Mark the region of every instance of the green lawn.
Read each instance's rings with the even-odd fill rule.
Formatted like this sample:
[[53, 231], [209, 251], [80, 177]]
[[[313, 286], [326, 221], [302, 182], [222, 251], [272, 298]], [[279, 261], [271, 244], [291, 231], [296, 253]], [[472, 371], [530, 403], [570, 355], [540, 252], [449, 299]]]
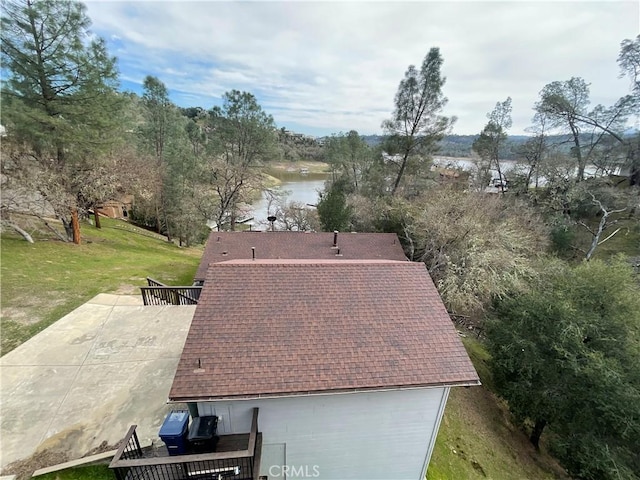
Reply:
[[37, 477], [40, 480], [114, 480], [115, 476], [112, 470], [111, 470], [105, 465], [97, 465], [93, 466], [81, 467], [59, 471]]
[[483, 387], [452, 388], [427, 474], [427, 480], [476, 479], [510, 480], [515, 479], [542, 479], [568, 478], [552, 457], [545, 453], [536, 452], [525, 435], [512, 424], [506, 405], [485, 387], [491, 384], [490, 372], [487, 364], [488, 356], [481, 343], [467, 337], [464, 342], [484, 385]]
[[1, 273], [0, 279], [2, 314], [0, 319], [1, 353], [5, 354], [83, 303], [99, 293], [139, 293], [137, 287], [145, 285], [145, 277], [150, 276], [170, 285], [191, 285], [202, 253], [202, 248], [180, 248], [151, 233], [118, 220], [102, 219], [102, 229], [97, 229], [88, 224], [82, 224], [83, 244], [77, 245], [62, 242], [47, 235], [35, 234], [36, 242], [30, 245], [20, 237], [8, 232], [2, 234], [0, 247]]

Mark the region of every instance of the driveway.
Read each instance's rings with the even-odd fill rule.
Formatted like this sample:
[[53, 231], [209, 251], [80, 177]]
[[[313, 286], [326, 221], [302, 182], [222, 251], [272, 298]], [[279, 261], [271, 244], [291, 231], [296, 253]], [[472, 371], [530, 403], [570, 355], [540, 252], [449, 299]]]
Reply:
[[0, 464], [2, 468], [14, 461], [27, 458], [38, 452], [48, 449], [66, 454], [69, 459], [76, 459], [102, 444], [114, 445], [124, 437], [130, 425], [137, 424], [140, 441], [157, 439], [157, 433], [167, 412], [176, 406], [166, 405], [168, 394], [196, 306], [143, 306], [140, 297], [100, 294], [0, 359]]

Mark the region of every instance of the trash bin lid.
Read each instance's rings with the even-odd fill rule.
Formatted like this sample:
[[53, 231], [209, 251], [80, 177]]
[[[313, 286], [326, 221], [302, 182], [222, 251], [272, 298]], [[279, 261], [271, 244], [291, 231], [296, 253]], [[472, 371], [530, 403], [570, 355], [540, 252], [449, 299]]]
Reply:
[[186, 430], [189, 419], [189, 412], [185, 410], [176, 410], [169, 413], [165, 419], [159, 433], [159, 436], [181, 436]]
[[217, 428], [217, 416], [204, 416], [194, 418], [188, 434], [188, 440], [207, 440], [212, 438], [215, 436]]

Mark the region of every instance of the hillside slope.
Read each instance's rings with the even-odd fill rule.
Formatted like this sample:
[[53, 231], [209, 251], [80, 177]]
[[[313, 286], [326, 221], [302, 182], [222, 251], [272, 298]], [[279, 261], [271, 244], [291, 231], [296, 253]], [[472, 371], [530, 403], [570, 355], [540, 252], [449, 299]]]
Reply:
[[82, 225], [83, 244], [79, 245], [61, 242], [34, 228], [35, 244], [30, 244], [11, 232], [2, 232], [0, 253], [1, 267], [0, 283], [2, 311], [0, 321], [1, 354], [5, 354], [58, 319], [99, 293], [139, 293], [138, 287], [146, 285], [145, 278], [149, 276], [168, 284], [179, 285], [191, 285], [203, 248], [180, 248], [159, 236], [118, 220], [102, 219], [102, 229], [97, 229], [87, 224]]
[[[83, 224], [84, 245], [78, 246], [36, 235], [36, 243], [31, 245], [15, 235], [8, 233], [2, 235], [1, 261], [2, 315], [0, 322], [3, 354], [12, 349], [95, 295], [102, 292], [138, 293], [137, 287], [145, 284], [145, 277], [150, 276], [170, 284], [190, 284], [202, 253], [202, 248], [182, 249], [140, 229], [119, 221], [103, 219], [103, 228], [99, 230]], [[428, 480], [489, 478], [494, 479], [542, 479], [567, 478], [554, 460], [547, 455], [536, 452], [523, 434], [511, 424], [506, 408], [486, 387], [452, 388], [428, 474]], [[492, 382], [486, 365], [487, 355], [477, 341], [465, 338], [465, 344], [485, 386]]]
[[543, 451], [537, 452], [524, 434], [512, 424], [510, 415], [505, 404], [490, 391], [491, 378], [487, 363], [488, 355], [480, 343], [472, 338], [464, 338], [464, 344], [484, 385], [480, 387], [453, 388], [448, 401], [427, 475], [428, 480], [472, 479], [519, 480], [567, 479], [568, 477], [557, 461]]

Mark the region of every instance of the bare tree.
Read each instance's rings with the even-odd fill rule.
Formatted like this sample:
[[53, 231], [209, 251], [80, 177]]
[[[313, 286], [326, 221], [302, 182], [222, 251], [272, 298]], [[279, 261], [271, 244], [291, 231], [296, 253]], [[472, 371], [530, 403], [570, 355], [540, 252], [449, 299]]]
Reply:
[[[626, 39], [622, 41], [618, 61], [621, 71], [620, 77], [626, 75], [632, 80], [631, 90], [632, 92], [631, 97], [628, 101], [632, 104], [636, 120], [636, 130], [640, 123], [639, 113], [640, 105], [640, 34], [634, 40]], [[627, 161], [629, 168], [629, 179], [631, 185], [640, 185], [640, 133], [636, 132], [635, 135], [625, 139], [625, 142], [628, 148]]]
[[629, 76], [632, 82], [632, 90], [636, 96], [640, 96], [640, 34], [634, 40], [626, 39], [621, 42], [621, 48], [618, 61], [621, 71], [621, 77], [626, 75]]
[[522, 154], [526, 160], [529, 167], [527, 171], [526, 182], [528, 188], [531, 183], [532, 177], [534, 180], [534, 189], [538, 189], [540, 178], [540, 165], [548, 152], [549, 148], [547, 144], [547, 116], [537, 113], [533, 117], [533, 126], [528, 130], [535, 135], [532, 138], [526, 141], [521, 151]]
[[600, 238], [604, 231], [618, 223], [618, 219], [613, 220], [609, 217], [614, 214], [624, 212], [627, 208], [627, 207], [609, 210], [601, 201], [597, 199], [593, 193], [589, 192], [590, 197], [591, 196], [593, 205], [597, 206], [601, 215], [597, 229], [593, 229], [582, 221], [578, 221], [577, 223], [587, 230], [592, 236], [591, 244], [585, 256], [585, 260], [589, 261], [594, 253], [597, 247], [611, 238], [618, 233], [620, 229], [618, 229], [601, 241]]
[[511, 113], [512, 109], [510, 96], [503, 102], [498, 102], [493, 111], [486, 115], [489, 121], [473, 144], [473, 149], [484, 161], [488, 163], [490, 168], [495, 167], [497, 171], [499, 184], [502, 193], [504, 193], [506, 180], [502, 172], [500, 160], [507, 138], [507, 130], [511, 127], [512, 123]]
[[555, 81], [545, 86], [540, 93], [540, 100], [535, 107], [537, 112], [547, 117], [552, 127], [567, 129], [570, 133], [573, 144], [572, 152], [577, 162], [577, 181], [583, 181], [586, 164], [583, 154], [579, 117], [586, 115], [589, 102], [589, 86], [582, 78], [573, 77], [567, 81]]
[[278, 204], [276, 214], [278, 225], [282, 230], [291, 231], [315, 231], [320, 229], [320, 223], [316, 209], [308, 206], [300, 202], [287, 202]]
[[588, 85], [582, 78], [574, 77], [564, 82], [553, 82], [545, 86], [540, 94], [541, 99], [536, 105], [536, 109], [539, 113], [547, 115], [553, 127], [568, 129], [573, 143], [572, 153], [577, 162], [577, 182], [583, 181], [586, 166], [601, 145], [610, 138], [622, 145], [626, 152], [626, 163], [630, 165], [630, 182], [632, 186], [640, 180], [640, 150], [638, 146], [640, 136], [628, 137], [623, 134], [627, 120], [632, 113], [636, 112], [639, 102], [636, 95], [628, 95], [619, 99], [613, 106], [609, 107], [598, 105], [591, 111], [587, 110], [589, 102], [589, 90]]
[[417, 199], [396, 204], [394, 208], [397, 213], [396, 222], [401, 222], [405, 239], [410, 246], [413, 260], [424, 262], [450, 311], [464, 315], [476, 315], [484, 311], [493, 299], [517, 290], [526, 284], [525, 280], [537, 274], [534, 265], [535, 259], [546, 246], [548, 239], [547, 228], [535, 212], [521, 201], [507, 206], [501, 197], [460, 191], [450, 187], [439, 187]]

